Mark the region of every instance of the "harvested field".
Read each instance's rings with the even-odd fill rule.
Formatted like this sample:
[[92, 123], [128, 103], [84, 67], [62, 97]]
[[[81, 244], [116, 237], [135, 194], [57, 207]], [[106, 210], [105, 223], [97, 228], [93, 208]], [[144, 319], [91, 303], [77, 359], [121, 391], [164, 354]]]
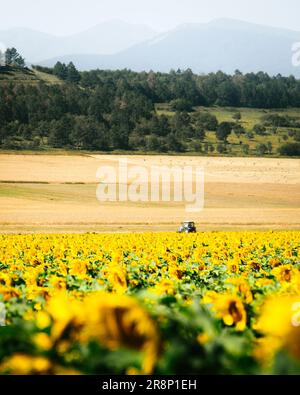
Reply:
[[195, 214], [187, 214], [183, 203], [167, 202], [99, 202], [96, 198], [97, 180], [96, 173], [99, 166], [111, 165], [117, 169], [120, 156], [110, 155], [62, 156], [48, 155], [24, 155], [2, 154], [0, 158], [0, 233], [29, 232], [94, 232], [103, 231], [107, 232], [140, 231], [169, 231], [176, 230], [179, 223], [190, 217], [197, 222], [199, 229], [208, 230], [275, 229], [300, 229], [300, 159], [232, 158], [214, 158], [171, 156], [128, 156], [128, 164], [143, 166], [149, 169], [153, 166], [185, 166], [189, 165], [203, 167], [205, 176], [205, 206], [203, 211]]

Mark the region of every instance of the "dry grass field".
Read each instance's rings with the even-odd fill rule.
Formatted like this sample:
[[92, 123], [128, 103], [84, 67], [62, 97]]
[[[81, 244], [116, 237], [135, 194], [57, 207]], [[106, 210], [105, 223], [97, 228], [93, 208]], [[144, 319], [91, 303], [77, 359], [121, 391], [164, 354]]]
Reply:
[[26, 155], [0, 154], [0, 233], [47, 232], [72, 232], [175, 231], [182, 220], [191, 219], [196, 220], [199, 230], [288, 229], [300, 229], [300, 159], [232, 158], [218, 158], [171, 156], [128, 156], [128, 164], [142, 165], [149, 169], [152, 166], [190, 165], [203, 167], [205, 176], [205, 206], [203, 211], [195, 214], [186, 213], [183, 203], [165, 202], [154, 203], [112, 202], [99, 202], [96, 197], [97, 182], [96, 171], [100, 166], [107, 165], [118, 167], [118, 160], [122, 157], [113, 155]]

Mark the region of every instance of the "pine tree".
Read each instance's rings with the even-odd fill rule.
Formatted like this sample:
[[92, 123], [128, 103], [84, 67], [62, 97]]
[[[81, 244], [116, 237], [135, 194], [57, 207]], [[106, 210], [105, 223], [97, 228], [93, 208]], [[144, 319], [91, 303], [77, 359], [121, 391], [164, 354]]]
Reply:
[[55, 75], [59, 78], [63, 80], [66, 80], [68, 76], [68, 70], [66, 65], [65, 64], [58, 61], [55, 65], [53, 71], [54, 75]]
[[79, 82], [81, 78], [80, 74], [73, 63], [74, 62], [70, 62], [67, 67], [67, 81], [68, 81], [72, 83], [77, 83]]
[[7, 66], [11, 66], [23, 68], [25, 67], [25, 62], [24, 58], [20, 55], [16, 49], [16, 48], [12, 47], [14, 48], [8, 48], [5, 53], [5, 63]]

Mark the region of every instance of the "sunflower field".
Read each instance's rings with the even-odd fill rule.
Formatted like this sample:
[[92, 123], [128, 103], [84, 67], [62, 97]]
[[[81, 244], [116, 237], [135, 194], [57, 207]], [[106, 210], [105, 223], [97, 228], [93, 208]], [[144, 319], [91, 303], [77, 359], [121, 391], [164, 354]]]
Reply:
[[0, 374], [246, 374], [300, 374], [300, 232], [286, 232], [212, 232], [187, 235], [167, 233], [150, 234], [21, 235], [0, 235]]

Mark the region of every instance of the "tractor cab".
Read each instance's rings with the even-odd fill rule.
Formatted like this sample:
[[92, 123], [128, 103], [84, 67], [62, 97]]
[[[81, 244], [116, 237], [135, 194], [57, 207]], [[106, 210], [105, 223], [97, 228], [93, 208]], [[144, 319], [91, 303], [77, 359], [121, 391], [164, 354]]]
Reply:
[[191, 221], [186, 221], [184, 222], [183, 222], [178, 231], [180, 233], [196, 233], [197, 230], [196, 229], [195, 222]]

